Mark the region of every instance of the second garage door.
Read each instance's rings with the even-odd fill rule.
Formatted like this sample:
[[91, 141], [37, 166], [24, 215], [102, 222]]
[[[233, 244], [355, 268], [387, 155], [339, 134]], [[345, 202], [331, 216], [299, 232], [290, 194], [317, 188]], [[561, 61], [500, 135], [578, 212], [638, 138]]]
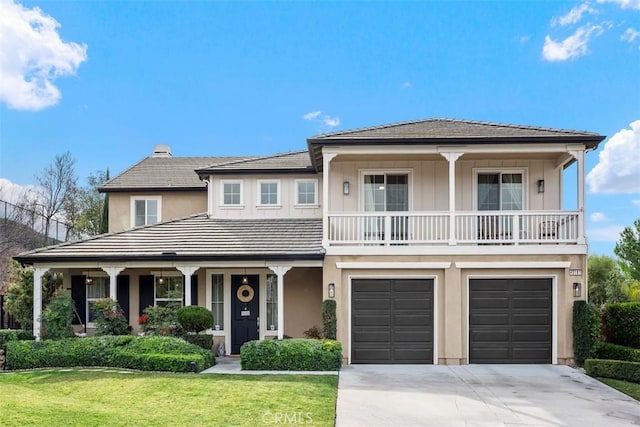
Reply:
[[383, 364], [404, 363], [419, 363], [428, 364], [433, 363], [433, 333], [434, 281], [430, 279], [353, 279], [352, 284], [351, 318], [352, 350], [352, 363], [379, 363]]
[[469, 353], [470, 363], [552, 363], [552, 279], [540, 278], [528, 279], [474, 279], [469, 281]]

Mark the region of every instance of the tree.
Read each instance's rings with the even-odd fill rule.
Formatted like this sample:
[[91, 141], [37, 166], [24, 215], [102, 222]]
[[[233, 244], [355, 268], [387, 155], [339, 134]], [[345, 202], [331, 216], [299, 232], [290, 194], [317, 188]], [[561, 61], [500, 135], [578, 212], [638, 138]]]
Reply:
[[[101, 234], [109, 232], [108, 220], [109, 214], [109, 195], [105, 194], [103, 202], [102, 216], [101, 219], [100, 232]], [[105, 179], [105, 182], [108, 182], [110, 178], [109, 170], [107, 167]]]
[[621, 259], [621, 266], [624, 272], [629, 275], [629, 277], [636, 281], [640, 281], [640, 219], [636, 219], [634, 222], [633, 227], [625, 227], [620, 236], [620, 240], [616, 244], [614, 251], [617, 256]]
[[41, 188], [40, 193], [40, 198], [38, 206], [39, 213], [44, 217], [45, 223], [45, 228], [44, 232], [45, 236], [49, 236], [49, 232], [52, 219], [57, 216], [63, 216], [66, 210], [73, 217], [74, 210], [72, 202], [74, 195], [77, 190], [77, 178], [75, 174], [75, 161], [68, 150], [65, 154], [56, 155], [54, 161], [43, 170], [40, 175], [36, 176], [36, 181]]
[[626, 299], [622, 290], [622, 285], [624, 281], [624, 277], [616, 260], [607, 256], [590, 255], [588, 259], [589, 302], [599, 306], [606, 303], [619, 302]]
[[70, 199], [70, 203], [74, 205], [77, 213], [72, 222], [75, 233], [79, 236], [91, 236], [103, 233], [103, 218], [105, 206], [105, 197], [100, 194], [98, 189], [108, 178], [108, 171], [98, 171], [94, 174], [90, 174], [87, 180], [87, 186], [76, 190]]

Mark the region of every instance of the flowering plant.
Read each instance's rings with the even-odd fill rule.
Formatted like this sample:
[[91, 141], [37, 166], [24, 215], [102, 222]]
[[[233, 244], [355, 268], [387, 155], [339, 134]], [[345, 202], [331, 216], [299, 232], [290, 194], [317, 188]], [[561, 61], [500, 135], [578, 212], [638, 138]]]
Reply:
[[143, 325], [147, 323], [149, 319], [149, 318], [146, 314], [142, 314], [144, 315], [139, 316], [138, 320], [138, 324]]

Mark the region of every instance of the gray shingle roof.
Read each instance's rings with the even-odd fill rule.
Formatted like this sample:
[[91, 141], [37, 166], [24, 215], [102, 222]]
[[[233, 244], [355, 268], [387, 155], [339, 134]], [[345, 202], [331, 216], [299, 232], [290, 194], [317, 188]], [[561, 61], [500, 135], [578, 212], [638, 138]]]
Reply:
[[308, 151], [301, 151], [286, 153], [282, 153], [249, 159], [245, 159], [212, 165], [205, 168], [201, 168], [197, 170], [197, 174], [206, 175], [212, 173], [216, 174], [225, 173], [249, 173], [276, 172], [280, 173], [293, 172], [314, 172], [311, 162]]
[[197, 190], [206, 188], [205, 184], [201, 181], [195, 171], [197, 169], [220, 163], [224, 163], [246, 159], [247, 157], [239, 157], [148, 157], [135, 164], [100, 187], [101, 192], [140, 190], [181, 190], [190, 189]]
[[324, 255], [322, 244], [322, 219], [266, 219], [244, 220], [210, 219], [205, 213], [148, 226], [140, 227], [125, 231], [98, 236], [80, 241], [42, 248], [20, 254], [14, 258], [25, 264], [40, 263], [56, 263], [76, 261], [125, 261], [148, 260], [193, 260], [252, 259], [256, 260], [273, 259], [321, 259]]

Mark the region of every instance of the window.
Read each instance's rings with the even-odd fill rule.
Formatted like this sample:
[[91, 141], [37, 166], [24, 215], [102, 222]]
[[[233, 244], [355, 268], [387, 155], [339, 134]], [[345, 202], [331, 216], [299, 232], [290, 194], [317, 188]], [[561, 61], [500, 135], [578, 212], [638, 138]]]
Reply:
[[161, 197], [146, 197], [144, 198], [132, 198], [131, 206], [132, 216], [132, 227], [155, 224], [161, 221]]
[[171, 277], [155, 276], [155, 305], [161, 306], [165, 306], [169, 304], [177, 304], [178, 306], [182, 306], [183, 298], [183, 276], [173, 276]]
[[107, 298], [109, 297], [109, 277], [91, 277], [90, 283], [87, 283], [86, 315], [87, 317], [86, 322], [87, 324], [95, 322], [96, 316], [94, 307], [96, 300]]
[[223, 205], [228, 206], [242, 206], [242, 181], [222, 181]]
[[478, 197], [478, 210], [522, 210], [523, 206], [523, 173], [478, 173], [478, 187], [477, 191]]
[[317, 205], [317, 180], [296, 180], [296, 205]]
[[277, 276], [274, 274], [268, 274], [266, 278], [266, 282], [267, 320], [266, 328], [271, 331], [278, 330], [278, 306], [277, 283]]
[[224, 278], [223, 274], [212, 274], [211, 277], [212, 288], [211, 299], [211, 309], [213, 313], [214, 323], [214, 330], [224, 330]]
[[[408, 185], [409, 177], [407, 173], [399, 174], [387, 173], [389, 174], [364, 174], [364, 210], [368, 212], [403, 212], [409, 210], [409, 196]], [[385, 216], [372, 216], [365, 218], [364, 227], [364, 239], [369, 240], [384, 240], [388, 238], [394, 241], [401, 241], [406, 240], [408, 231], [409, 221], [408, 217], [404, 216], [393, 215], [390, 219], [391, 223], [391, 236], [385, 236]]]
[[258, 205], [265, 206], [275, 206], [280, 204], [280, 198], [279, 191], [280, 181], [258, 181], [259, 195]]

